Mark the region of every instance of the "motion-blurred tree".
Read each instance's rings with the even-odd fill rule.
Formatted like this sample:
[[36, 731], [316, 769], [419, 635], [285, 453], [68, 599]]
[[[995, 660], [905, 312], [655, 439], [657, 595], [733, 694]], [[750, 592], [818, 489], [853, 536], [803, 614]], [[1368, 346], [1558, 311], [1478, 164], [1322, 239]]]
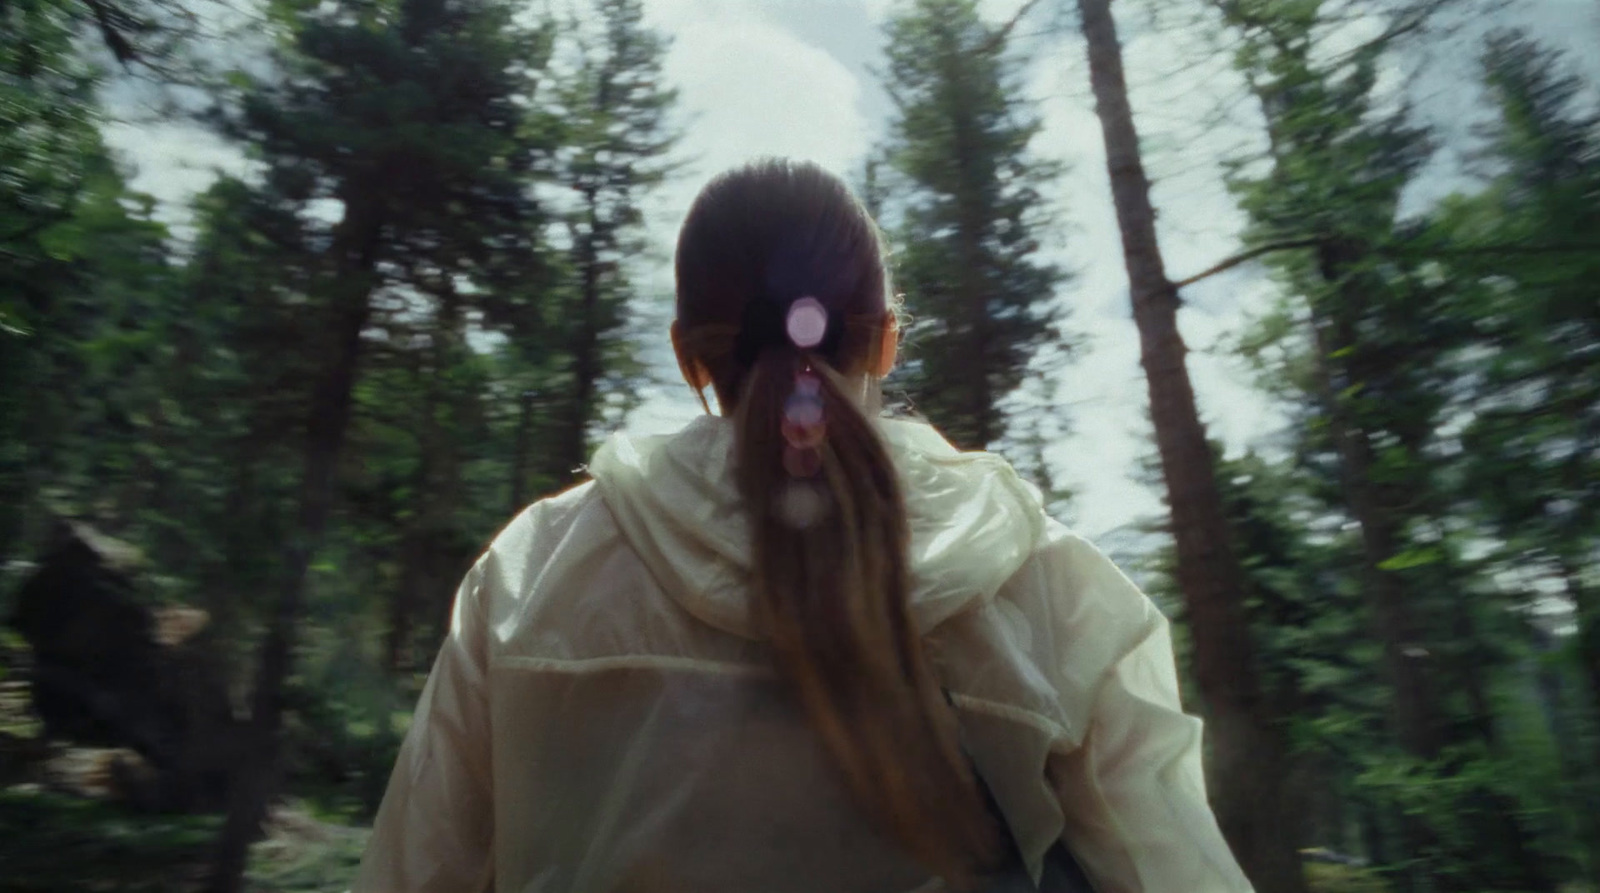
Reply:
[[[1348, 569], [1359, 562], [1359, 537], [1348, 530], [1347, 517], [1321, 497], [1322, 474], [1291, 457], [1273, 461], [1254, 451], [1224, 459], [1222, 445], [1213, 443], [1218, 485], [1247, 587], [1244, 605], [1255, 641], [1263, 689], [1283, 718], [1292, 748], [1291, 800], [1302, 807], [1294, 826], [1295, 841], [1380, 860], [1385, 852], [1382, 830], [1372, 826], [1354, 779], [1362, 767], [1359, 757], [1381, 743], [1381, 714], [1385, 697], [1363, 616], [1360, 583]], [[1173, 620], [1187, 639], [1187, 614], [1175, 586], [1175, 553], [1169, 546], [1157, 552], [1149, 563], [1156, 576], [1150, 590], [1153, 596], [1178, 606]], [[1143, 476], [1153, 485], [1160, 485], [1159, 464], [1152, 461]]]
[[665, 84], [661, 70], [669, 42], [644, 23], [642, 0], [596, 0], [588, 18], [570, 24], [566, 35], [575, 64], [555, 89], [545, 113], [559, 122], [561, 147], [555, 160], [554, 183], [568, 193], [559, 198], [568, 244], [568, 276], [545, 343], [570, 356], [568, 379], [550, 383], [564, 398], [548, 470], [555, 481], [567, 480], [588, 458], [590, 432], [607, 396], [627, 397], [638, 374], [627, 340], [617, 337], [627, 319], [627, 304], [638, 297], [627, 266], [644, 251], [642, 199], [675, 169], [668, 155], [678, 136], [671, 119], [677, 92]]
[[1561, 58], [1516, 32], [1501, 32], [1489, 40], [1484, 59], [1490, 90], [1500, 109], [1486, 161], [1498, 169], [1491, 186], [1482, 193], [1450, 202], [1438, 215], [1439, 234], [1454, 242], [1435, 275], [1480, 285], [1463, 293], [1459, 310], [1473, 327], [1470, 341], [1490, 352], [1463, 357], [1463, 375], [1472, 375], [1471, 407], [1475, 417], [1462, 436], [1467, 473], [1464, 490], [1492, 520], [1501, 537], [1519, 546], [1526, 561], [1548, 567], [1574, 605], [1579, 631], [1575, 647], [1600, 713], [1600, 593], [1589, 579], [1595, 565], [1593, 544], [1600, 531], [1600, 311], [1593, 284], [1600, 275], [1600, 110], [1579, 104], [1583, 83], [1562, 70]]
[[[1459, 436], [1454, 491], [1465, 516], [1484, 519], [1498, 545], [1488, 560], [1490, 568], [1510, 578], [1554, 584], [1546, 588], [1524, 583], [1522, 610], [1535, 616], [1556, 603], [1570, 610], [1577, 634], [1538, 643], [1537, 649], [1556, 647], [1543, 674], [1551, 736], [1563, 763], [1577, 836], [1591, 845], [1576, 852], [1591, 879], [1600, 873], [1600, 756], [1600, 590], [1594, 580], [1600, 512], [1600, 314], [1592, 285], [1600, 271], [1600, 107], [1584, 96], [1584, 84], [1567, 70], [1561, 57], [1516, 32], [1498, 32], [1487, 41], [1483, 61], [1489, 91], [1499, 108], [1482, 161], [1491, 176], [1487, 190], [1446, 202], [1434, 215], [1433, 239], [1420, 249], [1435, 253], [1430, 275], [1454, 284], [1452, 312], [1468, 330], [1452, 364], [1461, 386], [1454, 407], [1468, 420]], [[1560, 704], [1563, 686], [1590, 694], [1588, 714], [1567, 719]]]
[[305, 391], [297, 516], [287, 533], [280, 584], [256, 671], [252, 713], [252, 749], [234, 784], [233, 799], [209, 886], [216, 891], [238, 890], [250, 841], [258, 830], [276, 773], [284, 692], [313, 557], [324, 540], [374, 321], [436, 309], [507, 267], [537, 268], [539, 219], [525, 182], [538, 150], [521, 127], [549, 45], [545, 30], [524, 26], [512, 6], [492, 0], [400, 0], [392, 5], [354, 0], [296, 12], [292, 37], [278, 54], [281, 80], [251, 83], [221, 127], [253, 148], [265, 167], [256, 202], [291, 211], [303, 228], [284, 258], [299, 288], [279, 287], [261, 297], [296, 305], [302, 325], [290, 345], [312, 371]]
[[135, 411], [129, 400], [159, 345], [142, 323], [163, 313], [158, 294], [172, 281], [164, 244], [165, 229], [151, 219], [153, 201], [132, 191], [101, 140], [96, 71], [78, 53], [74, 12], [64, 4], [44, 2], [0, 7], [0, 283], [0, 564], [11, 557], [38, 525], [50, 496], [56, 509], [93, 510], [85, 501], [106, 499], [90, 479], [111, 464], [136, 461], [147, 418]]
[[900, 377], [915, 407], [960, 447], [979, 450], [1003, 440], [1009, 427], [1003, 404], [1027, 379], [1034, 361], [1068, 345], [1056, 288], [1067, 279], [1064, 271], [1038, 257], [1042, 239], [1050, 238], [1055, 222], [1045, 190], [1061, 166], [1034, 156], [1029, 149], [1041, 125], [1021, 94], [1021, 61], [1008, 46], [1005, 33], [981, 20], [974, 0], [917, 0], [896, 11], [888, 23], [886, 86], [896, 108], [885, 156], [899, 182], [882, 189], [894, 249], [896, 285], [904, 291], [910, 321], [906, 330], [907, 358]]
[[1248, 583], [1233, 545], [1204, 425], [1200, 419], [1185, 356], [1187, 349], [1177, 325], [1178, 289], [1166, 274], [1124, 70], [1121, 48], [1109, 0], [1078, 0], [1090, 78], [1106, 151], [1107, 167], [1129, 281], [1133, 314], [1139, 333], [1151, 413], [1175, 547], [1175, 574], [1189, 624], [1194, 673], [1210, 728], [1213, 804], [1221, 829], [1251, 882], [1266, 893], [1297, 893], [1305, 888], [1296, 832], [1298, 809], [1290, 779], [1292, 767], [1282, 724], [1282, 706], [1272, 702], [1264, 690], [1246, 604]]
[[1410, 123], [1407, 107], [1386, 107], [1374, 90], [1389, 41], [1442, 4], [1376, 4], [1378, 38], [1327, 59], [1314, 53], [1317, 30], [1338, 27], [1351, 10], [1323, 10], [1316, 4], [1224, 1], [1217, 6], [1243, 39], [1236, 61], [1261, 106], [1268, 133], [1267, 171], [1241, 164], [1229, 178], [1251, 220], [1248, 242], [1297, 248], [1271, 256], [1290, 302], [1269, 332], [1296, 345], [1275, 377], [1303, 389], [1299, 398], [1310, 408], [1301, 447], [1338, 473], [1333, 502], [1349, 514], [1362, 534], [1362, 587], [1390, 689], [1389, 727], [1404, 756], [1384, 755], [1382, 770], [1367, 779], [1383, 789], [1398, 817], [1407, 889], [1553, 889], [1553, 882], [1535, 848], [1525, 811], [1485, 779], [1482, 760], [1505, 756], [1490, 698], [1493, 673], [1509, 659], [1495, 634], [1512, 623], [1507, 604], [1493, 588], [1475, 586], [1459, 525], [1452, 523], [1443, 493], [1437, 438], [1457, 378], [1447, 369], [1446, 354], [1470, 324], [1449, 313], [1453, 284], [1423, 275], [1416, 255], [1404, 249], [1418, 227], [1396, 218], [1401, 192], [1431, 153], [1427, 135]]

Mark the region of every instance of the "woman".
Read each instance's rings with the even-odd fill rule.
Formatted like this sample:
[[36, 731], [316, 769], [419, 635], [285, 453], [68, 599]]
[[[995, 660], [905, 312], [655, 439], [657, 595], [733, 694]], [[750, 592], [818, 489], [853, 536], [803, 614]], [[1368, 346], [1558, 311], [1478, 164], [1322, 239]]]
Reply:
[[682, 228], [676, 253], [677, 315], [671, 335], [684, 377], [700, 395], [710, 386], [722, 410], [664, 438], [611, 437], [592, 461], [592, 482], [531, 506], [505, 529], [470, 571], [375, 824], [355, 891], [694, 891], [874, 893], [976, 887], [1009, 857], [1037, 876], [1048, 849], [1064, 841], [1100, 893], [1248, 891], [1207, 806], [1200, 766], [1200, 722], [1181, 713], [1166, 620], [1101, 553], [1045, 516], [1036, 494], [997, 456], [958, 452], [926, 425], [875, 418], [876, 383], [893, 365], [897, 334], [876, 227], [841, 182], [813, 165], [766, 161], [722, 175], [701, 191]]

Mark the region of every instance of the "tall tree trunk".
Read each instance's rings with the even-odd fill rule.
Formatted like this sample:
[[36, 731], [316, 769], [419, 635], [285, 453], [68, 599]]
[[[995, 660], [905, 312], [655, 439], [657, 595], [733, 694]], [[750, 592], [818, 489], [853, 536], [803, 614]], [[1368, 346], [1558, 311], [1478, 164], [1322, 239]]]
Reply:
[[[475, 556], [471, 544], [464, 551], [455, 523], [465, 489], [463, 482], [463, 460], [457, 435], [468, 423], [466, 414], [473, 399], [457, 390], [441, 394], [437, 405], [446, 413], [447, 422], [441, 424], [436, 413], [429, 418], [430, 485], [426, 497], [420, 554], [423, 558], [415, 604], [430, 606], [434, 621], [428, 652], [435, 652], [447, 636], [458, 581], [468, 570]], [[439, 311], [433, 339], [440, 382], [452, 380], [443, 373], [470, 356], [462, 299], [447, 277], [439, 297]]]
[[[1573, 603], [1577, 626], [1577, 650], [1583, 681], [1587, 683], [1590, 707], [1596, 716], [1600, 716], [1600, 592], [1583, 582], [1579, 563], [1568, 554], [1558, 554], [1557, 561], [1567, 594]], [[1595, 795], [1600, 793], [1600, 752], [1590, 753], [1588, 771], [1570, 775], [1576, 797], [1584, 806], [1578, 810], [1580, 826], [1589, 841], [1600, 841], [1600, 811], [1594, 810]], [[1591, 885], [1600, 882], [1600, 846], [1591, 846], [1588, 872]], [[1545, 683], [1547, 689], [1559, 695], [1559, 681], [1553, 671], [1548, 671], [1551, 679]], [[1570, 737], [1559, 742], [1563, 748], [1576, 744], [1582, 738]]]
[[1196, 680], [1207, 707], [1214, 769], [1214, 806], [1221, 828], [1246, 874], [1260, 893], [1303, 893], [1306, 887], [1299, 855], [1299, 817], [1293, 801], [1288, 745], [1263, 696], [1243, 602], [1244, 579], [1232, 544], [1204, 427], [1199, 417], [1186, 365], [1186, 348], [1177, 327], [1178, 292], [1166, 276], [1124, 75], [1121, 52], [1108, 0], [1078, 0], [1087, 47], [1091, 82], [1106, 147], [1108, 170], [1119, 224], [1163, 476], [1166, 484], [1177, 560], [1177, 579], [1186, 604], [1193, 641]]
[[991, 449], [1001, 432], [996, 429], [996, 414], [990, 376], [991, 335], [988, 320], [987, 294], [977, 273], [978, 269], [976, 242], [980, 234], [964, 231], [961, 238], [968, 261], [964, 265], [961, 286], [970, 305], [972, 329], [968, 342], [970, 370], [972, 378], [971, 402], [967, 409], [967, 415], [974, 425], [972, 442], [956, 444], [962, 449], [981, 450]]
[[[1368, 599], [1375, 634], [1383, 648], [1383, 666], [1395, 694], [1390, 703], [1390, 723], [1402, 748], [1423, 760], [1436, 758], [1443, 742], [1434, 689], [1425, 664], [1428, 656], [1399, 575], [1381, 566], [1401, 551], [1400, 521], [1389, 509], [1371, 473], [1375, 463], [1370, 434], [1349, 411], [1340, 391], [1363, 383], [1368, 371], [1361, 368], [1353, 320], [1361, 314], [1366, 303], [1363, 287], [1345, 274], [1359, 258], [1359, 250], [1332, 237], [1317, 248], [1320, 276], [1338, 291], [1338, 318], [1333, 318], [1313, 305], [1312, 320], [1318, 389], [1328, 411], [1329, 429], [1339, 454], [1346, 506], [1359, 526], [1362, 538], [1364, 590]], [[1333, 358], [1345, 350], [1343, 361]]]
[[332, 356], [312, 396], [306, 433], [298, 524], [285, 553], [282, 586], [259, 657], [245, 750], [231, 787], [229, 808], [207, 886], [208, 893], [239, 893], [251, 843], [256, 839], [275, 788], [285, 684], [291, 669], [296, 628], [311, 563], [322, 539], [333, 501], [337, 469], [352, 414], [353, 394], [361, 352], [361, 335], [370, 315], [371, 274], [375, 261], [379, 227], [376, 218], [358, 202], [347, 202], [348, 213], [335, 246], [341, 270], [334, 284]]
[[1369, 863], [1375, 865], [1384, 865], [1393, 863], [1390, 852], [1390, 836], [1382, 821], [1384, 812], [1379, 806], [1366, 796], [1359, 796], [1357, 802], [1357, 820], [1362, 848], [1362, 854]]
[[397, 677], [410, 669], [411, 645], [413, 637], [413, 620], [415, 601], [415, 560], [412, 550], [413, 544], [409, 537], [401, 536], [402, 553], [400, 557], [402, 568], [389, 602], [389, 622], [385, 640], [385, 665], [389, 674]]
[[512, 460], [510, 464], [510, 515], [516, 515], [526, 506], [528, 499], [527, 489], [529, 469], [528, 454], [530, 447], [534, 394], [533, 390], [523, 390], [519, 396], [518, 419], [514, 434]]
[[563, 480], [588, 460], [588, 428], [594, 416], [596, 387], [600, 371], [601, 288], [597, 240], [598, 214], [596, 206], [598, 198], [592, 186], [585, 191], [588, 229], [578, 237], [575, 252], [580, 274], [578, 328], [572, 347], [573, 380], [566, 426], [557, 459], [561, 464], [555, 471], [557, 480]]
[[[1331, 314], [1312, 304], [1317, 383], [1340, 459], [1346, 505], [1362, 530], [1363, 572], [1374, 632], [1383, 648], [1385, 672], [1392, 686], [1390, 725], [1399, 743], [1411, 756], [1433, 761], [1451, 738], [1440, 703], [1441, 685], [1409, 601], [1407, 581], [1382, 565], [1404, 548], [1403, 526], [1408, 517], [1441, 517], [1445, 511], [1425, 482], [1411, 486], [1378, 483], [1373, 472], [1377, 459], [1371, 446], [1374, 434], [1346, 404], [1339, 392], [1394, 377], [1387, 360], [1372, 360], [1358, 342], [1357, 323], [1367, 311], [1369, 288], [1349, 273], [1363, 262], [1365, 249], [1358, 241], [1330, 237], [1316, 246], [1319, 274], [1337, 295], [1336, 310]], [[1472, 882], [1494, 889], [1553, 890], [1554, 886], [1533, 848], [1533, 837], [1517, 813], [1515, 802], [1495, 791], [1480, 790], [1468, 796], [1466, 821], [1495, 854], [1481, 861], [1499, 876], [1491, 879], [1480, 870]], [[1494, 726], [1484, 660], [1470, 653], [1446, 676], [1458, 684], [1471, 712], [1465, 729], [1493, 753], [1503, 754]], [[1480, 635], [1468, 604], [1456, 603], [1450, 609], [1451, 636], [1458, 642], [1478, 642]], [[1427, 427], [1402, 420], [1409, 427], [1398, 432], [1400, 447], [1412, 462], [1423, 463]], [[1403, 818], [1404, 834], [1414, 855], [1436, 845], [1431, 831], [1409, 816]], [[1427, 887], [1430, 881], [1414, 872], [1402, 882], [1411, 887]], [[1432, 882], [1447, 888], [1452, 881], [1441, 877]]]
[[[1337, 291], [1337, 317], [1312, 304], [1312, 325], [1317, 385], [1338, 455], [1345, 504], [1360, 529], [1363, 559], [1361, 569], [1373, 632], [1382, 647], [1384, 674], [1392, 691], [1387, 722], [1402, 749], [1415, 758], [1431, 761], [1439, 755], [1444, 739], [1433, 682], [1425, 662], [1429, 656], [1407, 599], [1406, 587], [1396, 573], [1382, 567], [1401, 550], [1401, 520], [1388, 507], [1384, 492], [1371, 474], [1376, 463], [1370, 433], [1350, 411], [1341, 392], [1365, 382], [1371, 371], [1363, 368], [1354, 325], [1366, 306], [1364, 287], [1347, 274], [1360, 257], [1360, 248], [1332, 235], [1316, 247], [1320, 277]], [[1433, 877], [1417, 858], [1437, 844], [1433, 832], [1419, 816], [1403, 813], [1398, 816], [1401, 846], [1411, 865], [1394, 876], [1401, 893], [1415, 893], [1433, 888], [1444, 879]]]
[[957, 238], [962, 261], [958, 284], [969, 310], [971, 330], [967, 343], [970, 355], [967, 359], [972, 380], [971, 401], [965, 412], [973, 427], [973, 442], [956, 444], [964, 449], [988, 450], [1000, 434], [995, 425], [997, 413], [990, 379], [991, 329], [989, 322], [989, 295], [984, 283], [983, 220], [984, 215], [980, 184], [971, 182], [974, 165], [970, 161], [976, 154], [972, 136], [974, 125], [969, 112], [971, 102], [958, 100], [951, 103], [955, 113], [953, 125], [958, 166], [963, 171], [962, 192], [955, 197], [960, 210]]

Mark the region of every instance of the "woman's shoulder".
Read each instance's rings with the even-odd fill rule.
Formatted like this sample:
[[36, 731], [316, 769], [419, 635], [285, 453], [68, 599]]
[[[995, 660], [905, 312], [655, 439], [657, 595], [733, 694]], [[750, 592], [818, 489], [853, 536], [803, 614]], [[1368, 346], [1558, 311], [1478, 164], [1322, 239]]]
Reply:
[[575, 531], [582, 530], [584, 540], [591, 542], [603, 537], [605, 530], [614, 527], [592, 481], [585, 481], [529, 504], [504, 525], [484, 550], [479, 562], [523, 564], [543, 560], [564, 542], [572, 539]]
[[[946, 528], [962, 517], [982, 517], [987, 534], [1004, 536], [1023, 547], [1019, 550], [1004, 550], [1017, 556], [1017, 565], [1057, 562], [1100, 569], [1116, 568], [1092, 540], [1048, 512], [1042, 492], [999, 453], [979, 450], [962, 450], [952, 445], [932, 424], [918, 419], [885, 418], [880, 425], [900, 471], [910, 512], [935, 528]], [[974, 535], [968, 542], [985, 539]]]

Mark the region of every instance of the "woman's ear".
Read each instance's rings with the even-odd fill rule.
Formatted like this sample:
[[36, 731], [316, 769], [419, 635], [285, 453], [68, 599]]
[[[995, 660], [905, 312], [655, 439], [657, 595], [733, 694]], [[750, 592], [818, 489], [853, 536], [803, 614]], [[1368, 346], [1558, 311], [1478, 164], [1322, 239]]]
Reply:
[[881, 341], [876, 355], [877, 361], [876, 368], [870, 370], [874, 377], [881, 378], [887, 377], [894, 367], [897, 357], [900, 332], [898, 322], [891, 313], [882, 329], [880, 335]]
[[690, 387], [700, 393], [711, 384], [709, 372], [701, 361], [686, 351], [679, 323], [674, 319], [670, 329], [670, 337], [681, 374]]

